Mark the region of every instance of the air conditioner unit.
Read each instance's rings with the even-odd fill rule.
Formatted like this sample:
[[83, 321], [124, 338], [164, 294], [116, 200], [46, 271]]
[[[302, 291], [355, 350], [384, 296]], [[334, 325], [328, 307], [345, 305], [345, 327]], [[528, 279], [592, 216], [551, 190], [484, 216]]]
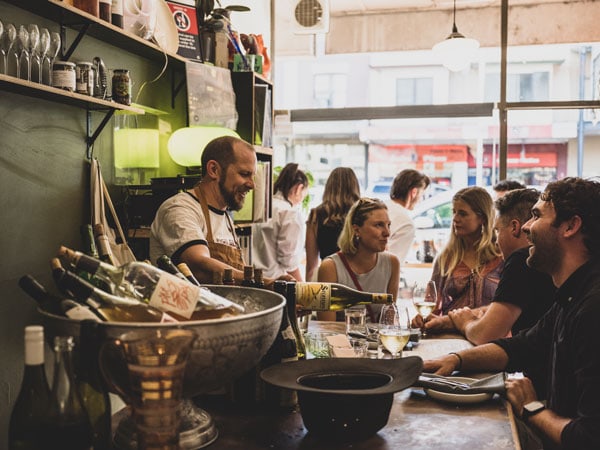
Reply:
[[327, 33], [329, 30], [329, 0], [295, 0], [295, 5], [293, 8], [293, 30], [294, 34], [314, 34]]

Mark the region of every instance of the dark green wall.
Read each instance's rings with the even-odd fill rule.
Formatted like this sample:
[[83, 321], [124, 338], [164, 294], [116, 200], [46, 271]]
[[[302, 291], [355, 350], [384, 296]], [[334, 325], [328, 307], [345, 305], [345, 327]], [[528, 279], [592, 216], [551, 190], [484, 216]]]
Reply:
[[[23, 366], [23, 327], [40, 322], [33, 301], [17, 287], [17, 280], [24, 274], [31, 274], [48, 286], [52, 287], [49, 262], [61, 244], [79, 248], [79, 225], [89, 221], [88, 167], [85, 156], [86, 111], [54, 102], [24, 96], [1, 90], [0, 95], [0, 245], [3, 255], [0, 259], [0, 376], [0, 448], [6, 448], [8, 424], [11, 410], [20, 386]], [[144, 80], [151, 80], [161, 71], [162, 61], [152, 62], [86, 36], [71, 61], [91, 61], [94, 56], [101, 56], [109, 68], [127, 68], [131, 70], [135, 95]], [[162, 119], [171, 124], [173, 130], [185, 125], [185, 88], [176, 99], [176, 108], [171, 110], [171, 71], [169, 67], [159, 82], [145, 87], [139, 102], [168, 112]], [[11, 22], [16, 25], [34, 23], [58, 32], [58, 25], [37, 16], [29, 14], [0, 1], [0, 19], [4, 23]], [[113, 176], [112, 161], [112, 120], [101, 134], [95, 145], [95, 154], [102, 164], [104, 176], [110, 186]], [[181, 173], [181, 168], [169, 163], [161, 168], [161, 176], [171, 176]], [[161, 161], [169, 161], [166, 151], [167, 135], [162, 135]], [[95, 126], [102, 120], [103, 112], [93, 112], [92, 117]], [[121, 190], [111, 186], [116, 202]]]

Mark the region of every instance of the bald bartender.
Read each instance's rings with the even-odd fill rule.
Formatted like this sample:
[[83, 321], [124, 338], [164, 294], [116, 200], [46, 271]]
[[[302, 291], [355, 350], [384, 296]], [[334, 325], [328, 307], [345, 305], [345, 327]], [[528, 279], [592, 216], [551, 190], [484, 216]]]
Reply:
[[[201, 283], [211, 283], [215, 272], [223, 273], [225, 268], [233, 268], [234, 279], [239, 283], [243, 278], [243, 270], [244, 262], [235, 231], [233, 222], [228, 212], [240, 210], [249, 191], [255, 188], [254, 178], [257, 165], [256, 152], [252, 145], [238, 138], [227, 136], [213, 139], [205, 148], [201, 156], [202, 178], [191, 190], [181, 192], [166, 200], [159, 208], [151, 226], [150, 247], [150, 255], [152, 262], [164, 254], [169, 255], [175, 264], [185, 262]], [[272, 284], [272, 280], [265, 280], [266, 284]]]

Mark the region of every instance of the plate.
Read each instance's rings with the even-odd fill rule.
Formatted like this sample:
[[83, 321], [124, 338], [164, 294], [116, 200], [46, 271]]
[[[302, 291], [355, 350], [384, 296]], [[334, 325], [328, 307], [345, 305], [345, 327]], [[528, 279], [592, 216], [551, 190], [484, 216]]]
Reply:
[[[493, 394], [489, 393], [466, 394], [448, 393], [439, 391], [429, 388], [424, 389], [428, 396], [434, 399], [450, 403], [459, 404], [470, 404], [483, 402], [492, 398]], [[446, 377], [449, 379], [461, 382], [471, 382], [476, 381], [476, 379], [464, 377]]]

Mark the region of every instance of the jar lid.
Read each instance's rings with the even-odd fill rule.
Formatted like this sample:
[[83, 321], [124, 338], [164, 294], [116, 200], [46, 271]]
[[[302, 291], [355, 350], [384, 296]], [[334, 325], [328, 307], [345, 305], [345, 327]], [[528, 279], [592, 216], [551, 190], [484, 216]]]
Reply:
[[94, 65], [90, 62], [79, 62], [78, 61], [77, 66], [81, 66], [90, 67]]
[[128, 73], [129, 71], [129, 69], [114, 69], [114, 73]]
[[68, 68], [69, 69], [74, 69], [76, 65], [76, 64], [71, 62], [65, 61], [62, 61], [58, 62], [54, 62], [53, 67], [53, 68], [64, 69]]

